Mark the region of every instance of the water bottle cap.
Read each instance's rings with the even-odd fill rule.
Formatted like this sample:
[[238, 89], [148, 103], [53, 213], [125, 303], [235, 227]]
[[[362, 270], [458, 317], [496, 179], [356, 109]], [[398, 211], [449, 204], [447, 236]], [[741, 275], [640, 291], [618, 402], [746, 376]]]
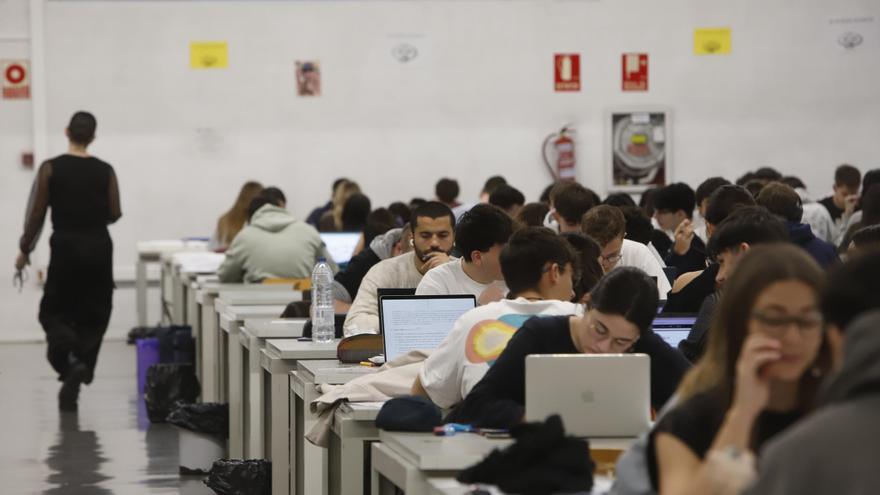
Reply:
[[322, 257], [318, 257], [317, 261], [319, 262], [317, 263], [322, 263], [327, 261], [325, 257], [321, 256]]

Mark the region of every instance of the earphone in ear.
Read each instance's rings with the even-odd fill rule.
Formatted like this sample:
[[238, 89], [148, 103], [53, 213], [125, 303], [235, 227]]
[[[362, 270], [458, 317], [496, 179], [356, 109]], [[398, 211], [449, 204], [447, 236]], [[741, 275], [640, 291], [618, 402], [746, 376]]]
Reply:
[[411, 238], [409, 241], [411, 247], [412, 245], [414, 248], [414, 239]]

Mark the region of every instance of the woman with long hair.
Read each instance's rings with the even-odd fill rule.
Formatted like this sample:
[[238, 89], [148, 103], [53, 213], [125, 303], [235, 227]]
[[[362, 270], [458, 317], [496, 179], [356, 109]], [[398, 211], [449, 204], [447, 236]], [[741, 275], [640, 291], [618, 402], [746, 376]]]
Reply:
[[728, 482], [737, 483], [736, 474], [730, 478], [728, 468], [758, 452], [766, 441], [792, 424], [811, 409], [819, 379], [830, 367], [830, 354], [819, 309], [819, 293], [825, 276], [814, 260], [802, 249], [790, 244], [768, 244], [750, 249], [726, 283], [710, 332], [707, 352], [683, 381], [677, 393], [677, 405], [662, 417], [650, 435], [648, 447], [648, 466], [654, 488], [661, 494], [691, 494], [724, 493]]
[[225, 250], [231, 243], [234, 238], [247, 222], [249, 217], [248, 212], [248, 208], [252, 200], [256, 198], [264, 189], [260, 183], [255, 181], [248, 181], [242, 187], [232, 207], [224, 214], [218, 220], [213, 247], [219, 251]]

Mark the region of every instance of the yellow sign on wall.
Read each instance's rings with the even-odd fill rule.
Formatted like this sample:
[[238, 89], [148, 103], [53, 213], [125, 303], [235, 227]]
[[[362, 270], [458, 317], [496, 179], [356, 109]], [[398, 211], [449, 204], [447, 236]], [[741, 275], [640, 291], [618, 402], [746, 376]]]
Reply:
[[708, 55], [729, 54], [731, 50], [731, 28], [701, 28], [694, 31], [694, 53], [698, 55]]
[[190, 46], [190, 66], [194, 69], [215, 69], [228, 67], [228, 49], [227, 42], [223, 41], [217, 41], [213, 42], [192, 42]]

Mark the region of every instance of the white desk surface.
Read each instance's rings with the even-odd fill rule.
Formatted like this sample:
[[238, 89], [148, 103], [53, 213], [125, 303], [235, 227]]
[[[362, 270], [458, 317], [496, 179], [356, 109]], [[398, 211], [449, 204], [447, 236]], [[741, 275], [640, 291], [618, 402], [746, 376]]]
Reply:
[[353, 364], [343, 363], [335, 359], [321, 359], [317, 360], [300, 361], [297, 365], [297, 371], [304, 381], [319, 384], [330, 384], [335, 385], [347, 383], [353, 379], [363, 376], [375, 373], [378, 367], [369, 367], [358, 364]]
[[384, 402], [343, 402], [337, 410], [337, 415], [343, 415], [356, 421], [365, 421], [374, 422]]
[[308, 319], [306, 318], [280, 319], [265, 319], [257, 318], [255, 319], [245, 319], [243, 327], [246, 332], [251, 336], [258, 338], [274, 339], [277, 338], [296, 338], [302, 336], [303, 329]]
[[224, 305], [232, 306], [237, 305], [287, 304], [291, 302], [302, 300], [302, 292], [289, 290], [287, 291], [230, 291], [224, 290], [219, 293], [214, 306], [220, 307]]
[[320, 344], [310, 341], [300, 341], [296, 339], [270, 339], [266, 341], [266, 352], [271, 357], [284, 360], [291, 359], [297, 360], [304, 359], [334, 359], [337, 355], [337, 347], [339, 343], [338, 339], [326, 344]]
[[264, 317], [273, 318], [278, 318], [287, 306], [285, 305], [237, 305], [226, 307], [222, 314], [235, 321], [243, 321], [247, 319]]
[[[512, 439], [490, 439], [474, 434], [459, 434], [452, 436], [436, 436], [430, 433], [401, 433], [380, 431], [380, 441], [420, 470], [425, 471], [457, 471], [462, 470], [481, 461], [495, 448], [503, 448], [512, 443]], [[610, 438], [606, 439], [589, 439], [590, 449], [605, 449], [626, 450], [635, 442], [636, 438]]]
[[[464, 485], [459, 483], [453, 478], [444, 478], [429, 478], [427, 482], [431, 489], [431, 495], [467, 495], [472, 492], [473, 488], [471, 485]], [[598, 475], [594, 477], [594, 485], [591, 494], [603, 494], [608, 492], [612, 485], [613, 479], [606, 476]], [[490, 495], [503, 495], [505, 494], [495, 487], [480, 487], [487, 490]]]
[[[219, 328], [228, 333], [238, 333], [243, 329], [242, 320], [235, 319], [228, 313], [224, 312], [219, 314]], [[257, 320], [262, 319], [271, 321], [277, 315], [271, 315], [267, 316], [258, 316], [248, 317], [252, 320]]]
[[225, 258], [225, 254], [203, 251], [198, 252], [180, 252], [174, 253], [171, 257], [171, 263], [173, 267], [179, 269], [181, 273], [211, 273], [216, 272], [222, 262]]
[[208, 243], [203, 241], [162, 240], [150, 240], [148, 241], [137, 241], [136, 246], [138, 254], [144, 256], [158, 256], [165, 253], [187, 250], [185, 251], [206, 251], [208, 247]]
[[204, 304], [208, 297], [216, 297], [222, 292], [226, 291], [245, 292], [294, 292], [292, 286], [276, 284], [258, 284], [228, 283], [226, 284], [213, 281], [209, 281], [200, 285], [196, 293], [197, 302]]

